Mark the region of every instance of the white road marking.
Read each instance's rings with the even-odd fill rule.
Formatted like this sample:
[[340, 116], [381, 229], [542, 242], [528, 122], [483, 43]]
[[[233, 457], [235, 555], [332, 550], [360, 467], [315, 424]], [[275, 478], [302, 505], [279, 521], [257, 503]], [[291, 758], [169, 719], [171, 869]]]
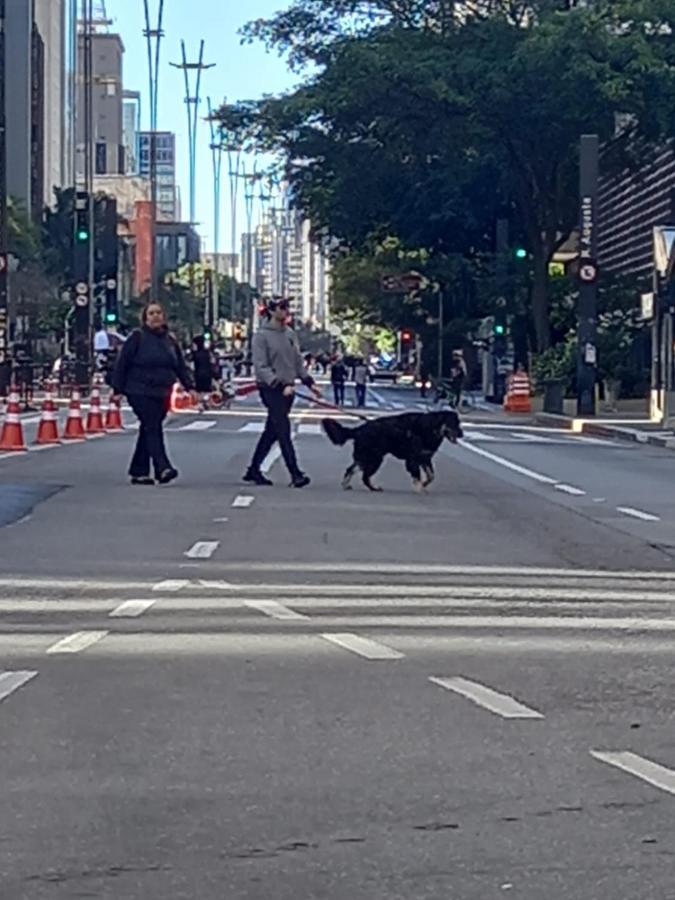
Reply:
[[198, 541], [184, 554], [186, 557], [194, 559], [207, 559], [211, 557], [218, 547], [220, 542], [218, 541]]
[[213, 427], [218, 423], [214, 420], [197, 420], [177, 429], [179, 431], [193, 431], [198, 432], [207, 430]]
[[585, 496], [586, 492], [579, 488], [569, 485], [563, 483], [559, 483], [554, 486], [556, 490], [566, 493], [573, 496]]
[[141, 615], [153, 606], [157, 600], [130, 600], [124, 602], [110, 613], [108, 617], [116, 618], [137, 617]]
[[490, 435], [480, 431], [476, 431], [467, 427], [466, 432], [466, 438], [472, 440], [487, 442], [496, 441], [497, 439], [494, 435]]
[[618, 511], [627, 516], [646, 521], [660, 521], [660, 517], [631, 507], [617, 507]]
[[442, 687], [447, 690], [457, 693], [496, 714], [504, 718], [543, 719], [543, 715], [537, 711], [520, 703], [508, 695], [496, 691], [482, 684], [459, 677], [444, 678], [440, 677], [430, 677], [429, 681]]
[[524, 441], [534, 443], [552, 443], [551, 439], [539, 435], [522, 432], [511, 432], [510, 435], [513, 438]]
[[213, 520], [214, 523], [225, 523], [229, 522], [229, 518], [227, 517], [219, 517], [214, 519]]
[[309, 616], [301, 614], [275, 601], [255, 600], [245, 602], [245, 606], [256, 610], [272, 618], [279, 619], [308, 620]]
[[152, 592], [169, 592], [167, 593], [177, 592], [189, 585], [189, 581], [186, 579], [168, 579], [157, 583], [152, 588]]
[[267, 475], [275, 463], [281, 456], [281, 451], [278, 445], [275, 444], [271, 449], [260, 467], [262, 473]]
[[239, 495], [232, 501], [232, 508], [248, 508], [254, 503], [255, 497], [251, 495]]
[[352, 633], [325, 633], [320, 636], [330, 642], [365, 658], [372, 660], [376, 660], [399, 659], [404, 657], [404, 654], [372, 640], [364, 638]]
[[320, 424], [309, 423], [299, 424], [298, 433], [300, 435], [306, 435], [321, 436], [323, 432]]
[[230, 590], [235, 588], [235, 585], [229, 582], [224, 581], [220, 580], [204, 580], [200, 579], [198, 583], [201, 587], [222, 590]]
[[519, 465], [493, 453], [472, 445], [462, 438], [459, 443], [463, 448], [468, 450], [510, 470], [543, 484], [556, 485], [557, 479], [544, 475], [526, 467]]
[[251, 433], [263, 433], [265, 426], [265, 422], [250, 422], [240, 428], [238, 432]]
[[86, 649], [106, 637], [110, 633], [107, 631], [81, 631], [64, 638], [48, 648], [45, 653], [50, 654], [77, 653]]
[[631, 774], [668, 793], [675, 794], [675, 771], [629, 751], [611, 752], [590, 751], [593, 758]]
[[24, 671], [10, 671], [0, 672], [0, 702], [8, 697], [15, 691], [37, 676], [38, 672], [36, 671], [22, 670]]

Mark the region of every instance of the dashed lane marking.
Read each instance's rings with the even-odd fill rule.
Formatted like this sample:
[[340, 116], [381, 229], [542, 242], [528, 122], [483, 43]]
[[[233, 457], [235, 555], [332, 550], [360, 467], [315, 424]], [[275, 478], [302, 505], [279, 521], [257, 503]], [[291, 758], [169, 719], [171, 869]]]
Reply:
[[215, 420], [197, 420], [175, 430], [185, 432], [197, 432], [209, 430], [214, 427], [217, 423]]
[[554, 485], [558, 483], [558, 480], [513, 462], [484, 449], [473, 445], [462, 438], [459, 443], [464, 449], [483, 457], [503, 467], [543, 484]]
[[124, 602], [114, 610], [110, 612], [109, 617], [114, 618], [132, 618], [139, 617], [156, 603], [156, 600], [130, 600]]
[[38, 672], [36, 671], [22, 670], [24, 671], [10, 671], [0, 672], [0, 702], [7, 698], [14, 692], [37, 676]]
[[46, 651], [47, 654], [53, 654], [76, 653], [80, 652], [100, 641], [110, 633], [106, 630], [104, 631], [83, 631], [72, 634], [49, 647]]
[[274, 619], [287, 620], [308, 620], [309, 616], [301, 614], [275, 601], [255, 600], [245, 602], [245, 606], [258, 611]]
[[572, 496], [585, 496], [586, 492], [579, 488], [563, 483], [559, 483], [554, 486], [556, 491], [557, 490], [561, 492], [566, 493]]
[[671, 794], [675, 794], [675, 771], [629, 751], [609, 752], [591, 751], [591, 756], [597, 760], [626, 772], [658, 788]]
[[184, 554], [187, 558], [196, 559], [209, 559], [217, 549], [219, 545], [220, 541], [198, 541]]
[[372, 640], [364, 638], [352, 633], [325, 633], [320, 636], [327, 641], [356, 654], [373, 661], [397, 659], [403, 658], [405, 654]]
[[186, 579], [168, 579], [159, 582], [152, 587], [152, 592], [167, 592], [171, 593], [180, 591], [191, 583]]
[[472, 701], [478, 705], [504, 718], [535, 719], [544, 719], [543, 715], [539, 712], [522, 704], [509, 695], [498, 692], [482, 684], [459, 677], [446, 678], [442, 677], [430, 677], [429, 681], [442, 687], [447, 690], [457, 693]]
[[254, 503], [255, 497], [251, 495], [239, 495], [233, 499], [232, 506], [234, 508], [248, 508]]
[[617, 511], [627, 516], [644, 521], [660, 521], [660, 517], [631, 507], [623, 507], [617, 507]]

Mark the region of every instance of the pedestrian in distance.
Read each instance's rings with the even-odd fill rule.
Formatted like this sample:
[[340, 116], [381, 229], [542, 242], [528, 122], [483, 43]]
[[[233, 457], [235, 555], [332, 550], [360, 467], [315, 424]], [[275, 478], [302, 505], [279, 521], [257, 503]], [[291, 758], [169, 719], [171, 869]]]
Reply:
[[[179, 476], [169, 460], [164, 442], [163, 423], [169, 408], [172, 389], [177, 380], [190, 393], [194, 403], [199, 400], [178, 342], [169, 332], [164, 309], [159, 303], [151, 302], [144, 309], [141, 316], [142, 327], [133, 331], [123, 345], [113, 377], [113, 389], [116, 401], [120, 401], [125, 394], [132, 409], [139, 420], [138, 438], [129, 469], [131, 484], [142, 485], [167, 484]], [[154, 479], [150, 474], [151, 461], [154, 469]]]
[[195, 384], [196, 390], [201, 396], [201, 404], [204, 411], [207, 407], [208, 399], [213, 390], [213, 382], [215, 370], [215, 363], [211, 351], [205, 347], [205, 339], [203, 335], [199, 335], [194, 338], [193, 343], [192, 359], [194, 368]]
[[354, 367], [354, 377], [356, 400], [356, 405], [361, 408], [365, 407], [366, 403], [367, 382], [368, 376], [368, 369], [363, 359], [360, 359]]
[[348, 370], [340, 356], [331, 366], [331, 381], [333, 389], [335, 406], [344, 406], [345, 400], [345, 385], [348, 375]]
[[262, 473], [261, 466], [275, 442], [279, 443], [284, 461], [291, 477], [291, 486], [301, 489], [310, 483], [309, 477], [300, 469], [291, 437], [290, 414], [294, 399], [296, 380], [302, 382], [317, 398], [322, 395], [304, 364], [296, 335], [287, 325], [289, 308], [287, 300], [275, 299], [268, 302], [260, 329], [253, 338], [252, 349], [254, 371], [261, 399], [268, 412], [264, 430], [255, 449], [250, 466], [244, 476], [244, 482], [260, 485], [272, 485], [271, 481]]

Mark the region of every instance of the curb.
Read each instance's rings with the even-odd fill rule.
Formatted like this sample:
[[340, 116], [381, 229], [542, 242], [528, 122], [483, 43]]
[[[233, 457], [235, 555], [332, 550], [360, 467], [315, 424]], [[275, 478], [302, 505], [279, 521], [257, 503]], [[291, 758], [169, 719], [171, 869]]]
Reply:
[[546, 425], [569, 429], [576, 433], [594, 436], [613, 438], [639, 444], [648, 445], [670, 450], [675, 450], [675, 435], [668, 437], [639, 429], [594, 422], [588, 420], [572, 418], [567, 416], [547, 413], [543, 413], [535, 415], [535, 424]]

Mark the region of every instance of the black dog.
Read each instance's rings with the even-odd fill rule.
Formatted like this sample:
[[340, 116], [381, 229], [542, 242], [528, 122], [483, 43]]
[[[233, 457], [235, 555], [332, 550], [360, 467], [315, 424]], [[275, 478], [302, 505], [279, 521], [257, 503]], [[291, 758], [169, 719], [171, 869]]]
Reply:
[[371, 420], [353, 429], [346, 428], [334, 419], [322, 419], [322, 426], [331, 442], [341, 447], [350, 440], [354, 441], [353, 463], [346, 470], [342, 484], [344, 489], [350, 489], [352, 479], [357, 469], [361, 470], [363, 483], [372, 491], [382, 490], [371, 483], [371, 479], [381, 465], [386, 455], [390, 454], [405, 462], [406, 469], [412, 477], [415, 489], [421, 491], [434, 480], [433, 457], [445, 439], [455, 443], [464, 435], [456, 411], [421, 413], [405, 413]]

